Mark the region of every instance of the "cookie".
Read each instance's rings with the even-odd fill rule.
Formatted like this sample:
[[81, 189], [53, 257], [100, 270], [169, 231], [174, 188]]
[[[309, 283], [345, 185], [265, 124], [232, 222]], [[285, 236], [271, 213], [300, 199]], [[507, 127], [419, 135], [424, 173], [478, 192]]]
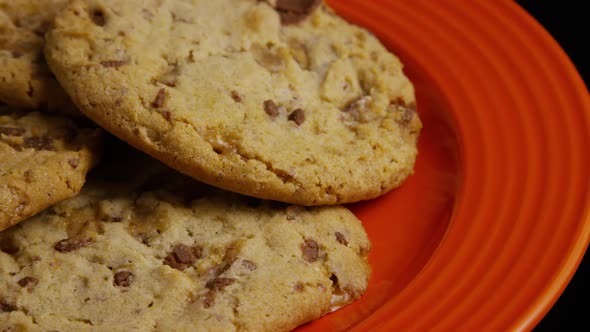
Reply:
[[44, 35], [56, 13], [64, 7], [66, 0], [0, 0], [0, 102], [11, 106], [33, 110], [39, 108], [79, 115], [79, 113], [48, 68], [43, 56]]
[[43, 209], [78, 193], [85, 181], [86, 174], [97, 161], [100, 154], [100, 130], [82, 127], [62, 116], [52, 115], [43, 115], [37, 112], [25, 114], [15, 113], [2, 109], [0, 113], [0, 231], [9, 227], [35, 214]]
[[[287, 331], [345, 305], [360, 297], [365, 290], [370, 271], [367, 261], [370, 244], [362, 225], [350, 211], [340, 206], [310, 208], [269, 202], [220, 191], [167, 172], [131, 176], [106, 172], [115, 178], [108, 180], [101, 178], [85, 187], [83, 192], [0, 234], [0, 330], [67, 331]], [[150, 167], [143, 163], [130, 169], [140, 173]], [[123, 178], [134, 184], [133, 188], [117, 186]]]
[[417, 151], [416, 144], [421, 125], [416, 109], [413, 85], [404, 74], [401, 62], [367, 31], [346, 22], [317, 1], [282, 1], [270, 2], [250, 0], [134, 1], [94, 0], [76, 1], [57, 17], [53, 28], [47, 35], [46, 58], [58, 79], [83, 113], [117, 136], [180, 171], [206, 183], [247, 195], [303, 205], [316, 205], [344, 203], [374, 198], [398, 186], [412, 173]]

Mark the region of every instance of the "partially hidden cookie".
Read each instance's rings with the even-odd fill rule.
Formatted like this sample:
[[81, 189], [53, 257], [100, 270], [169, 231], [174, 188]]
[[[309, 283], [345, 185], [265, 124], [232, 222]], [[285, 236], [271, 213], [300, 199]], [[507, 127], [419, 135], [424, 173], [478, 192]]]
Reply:
[[[138, 177], [109, 173], [119, 179], [112, 183], [99, 177], [81, 193], [0, 234], [0, 330], [58, 331], [287, 331], [358, 299], [365, 291], [370, 272], [366, 259], [371, 245], [359, 220], [344, 207], [336, 206], [310, 208], [269, 202], [219, 191], [172, 174], [143, 176], [148, 182], [139, 181]], [[116, 186], [123, 178], [136, 184], [132, 189]], [[140, 173], [149, 165], [134, 168]]]
[[98, 160], [101, 152], [101, 130], [94, 128], [85, 128], [62, 116], [52, 115], [45, 115], [35, 112], [24, 114], [2, 109], [0, 113], [0, 231], [9, 227], [35, 214], [45, 208], [78, 193], [84, 184], [87, 173]]
[[138, 1], [92, 0], [76, 1], [57, 17], [53, 29], [48, 33], [45, 52], [48, 63], [66, 90], [83, 113], [117, 136], [180, 171], [206, 183], [251, 196], [305, 205], [335, 204], [375, 198], [398, 186], [412, 173], [417, 153], [417, 139], [422, 125], [416, 111], [413, 85], [404, 74], [401, 62], [367, 31], [344, 21], [319, 1], [194, 0]]
[[45, 109], [79, 115], [80, 114], [48, 68], [43, 56], [44, 35], [56, 13], [63, 8], [68, 0], [0, 0], [0, 102], [15, 107], [30, 109]]

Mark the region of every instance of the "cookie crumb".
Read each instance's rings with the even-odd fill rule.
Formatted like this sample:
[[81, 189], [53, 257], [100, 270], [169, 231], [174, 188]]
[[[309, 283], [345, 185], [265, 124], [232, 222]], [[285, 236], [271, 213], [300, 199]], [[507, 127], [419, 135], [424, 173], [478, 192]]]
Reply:
[[220, 277], [211, 280], [207, 282], [206, 287], [211, 290], [213, 291], [217, 291], [221, 290], [227, 286], [231, 285], [232, 284], [236, 281], [234, 278], [228, 278]]

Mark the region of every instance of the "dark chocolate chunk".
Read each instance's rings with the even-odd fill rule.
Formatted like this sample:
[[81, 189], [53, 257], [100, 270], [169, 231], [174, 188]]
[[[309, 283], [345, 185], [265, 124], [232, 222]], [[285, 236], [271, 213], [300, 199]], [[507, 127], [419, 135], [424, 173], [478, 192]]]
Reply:
[[9, 303], [2, 299], [0, 299], [0, 312], [10, 312], [15, 311], [17, 310], [16, 306], [10, 303]]
[[303, 110], [299, 108], [297, 109], [296, 109], [289, 115], [288, 120], [295, 122], [298, 126], [302, 124], [305, 120], [305, 114]]
[[106, 24], [106, 18], [102, 10], [96, 9], [90, 13], [90, 17], [93, 22], [97, 25], [102, 27], [103, 26]]
[[115, 272], [113, 283], [115, 286], [124, 287], [129, 287], [134, 279], [135, 278], [134, 274], [129, 271], [120, 271], [116, 273]]
[[242, 101], [242, 97], [237, 91], [233, 90], [230, 93], [230, 94], [232, 98], [236, 103], [240, 103]]
[[276, 118], [277, 117], [279, 113], [278, 110], [279, 108], [274, 101], [270, 100], [266, 100], [264, 103], [264, 109], [267, 114], [272, 118]]
[[316, 262], [319, 256], [319, 247], [316, 241], [315, 241], [311, 239], [305, 239], [303, 243], [301, 245], [301, 249], [303, 256], [304, 260], [310, 263]]
[[277, 0], [276, 4], [275, 9], [279, 14], [281, 18], [281, 22], [284, 24], [292, 24], [297, 23], [302, 21], [310, 15], [322, 2], [321, 0]]
[[218, 277], [207, 282], [206, 287], [211, 290], [213, 291], [217, 291], [221, 290], [227, 286], [231, 285], [232, 284], [236, 281], [234, 278], [230, 278]]
[[39, 280], [33, 277], [24, 277], [17, 282], [19, 286], [20, 286], [29, 290], [31, 290], [38, 284]]
[[183, 244], [179, 244], [174, 247], [172, 251], [164, 260], [164, 264], [179, 270], [183, 270], [192, 265], [197, 259], [201, 257], [202, 253], [202, 248], [198, 246], [192, 247]]
[[159, 90], [153, 102], [152, 101], [152, 106], [155, 108], [159, 108], [163, 106], [166, 98], [166, 90], [163, 88]]
[[83, 238], [79, 239], [73, 238], [69, 238], [59, 241], [54, 247], [54, 249], [62, 253], [70, 252], [77, 249], [87, 246], [93, 242], [93, 240], [89, 238]]

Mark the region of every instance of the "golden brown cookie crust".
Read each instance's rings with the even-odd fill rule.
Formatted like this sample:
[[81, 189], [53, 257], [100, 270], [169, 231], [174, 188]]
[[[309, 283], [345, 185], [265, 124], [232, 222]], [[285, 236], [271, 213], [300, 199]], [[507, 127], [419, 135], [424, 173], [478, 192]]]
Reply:
[[47, 207], [76, 194], [82, 189], [87, 173], [99, 158], [101, 139], [100, 130], [79, 128], [74, 122], [61, 116], [45, 115], [34, 112], [26, 114], [18, 113], [0, 114], [0, 231], [9, 227], [37, 213]]
[[404, 74], [399, 59], [389, 52], [367, 31], [346, 22], [321, 5], [298, 23], [281, 24], [281, 15], [268, 2], [247, 0], [191, 1], [96, 1], [75, 1], [57, 19], [47, 38], [46, 57], [53, 71], [83, 113], [117, 136], [182, 172], [204, 182], [247, 195], [305, 205], [319, 205], [352, 202], [376, 197], [400, 185], [412, 172], [417, 152], [416, 145], [421, 123], [416, 112], [413, 86]]

